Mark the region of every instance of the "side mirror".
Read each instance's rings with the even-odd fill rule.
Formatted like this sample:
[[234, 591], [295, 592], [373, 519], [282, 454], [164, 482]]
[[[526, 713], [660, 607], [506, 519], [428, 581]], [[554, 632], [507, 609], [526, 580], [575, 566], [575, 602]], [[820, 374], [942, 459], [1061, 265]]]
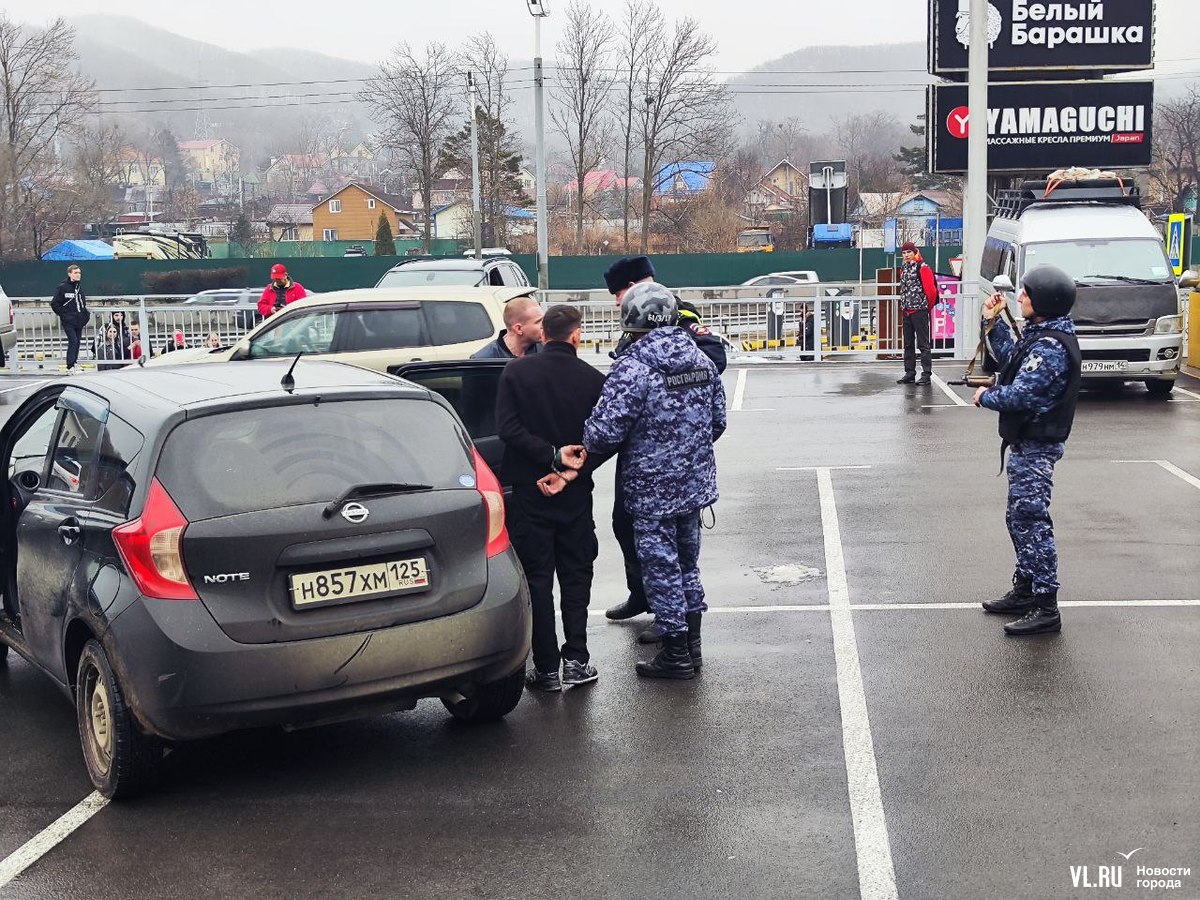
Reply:
[[243, 341], [236, 344], [230, 358], [231, 361], [240, 361], [249, 359], [250, 353], [249, 343]]
[[994, 292], [1009, 294], [1015, 293], [1015, 287], [1009, 277], [1005, 274], [1001, 274], [995, 277], [992, 284]]
[[1196, 290], [1198, 285], [1200, 285], [1200, 274], [1195, 270], [1188, 270], [1183, 273], [1179, 280], [1178, 284], [1181, 289]]

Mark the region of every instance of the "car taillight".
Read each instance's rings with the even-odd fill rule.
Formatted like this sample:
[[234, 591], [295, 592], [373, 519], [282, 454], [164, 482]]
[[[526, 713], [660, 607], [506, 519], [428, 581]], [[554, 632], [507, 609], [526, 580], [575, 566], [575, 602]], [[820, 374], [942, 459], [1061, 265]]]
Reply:
[[195, 600], [199, 599], [187, 576], [181, 553], [182, 536], [189, 522], [175, 504], [160, 482], [156, 478], [151, 481], [144, 509], [139, 517], [114, 528], [112, 534], [119, 553], [140, 592], [147, 597], [172, 600]]
[[495, 475], [477, 451], [473, 449], [473, 455], [477, 489], [482, 496], [487, 517], [487, 541], [486, 552], [489, 559], [505, 551], [510, 545], [509, 537], [505, 526], [505, 512], [503, 491]]

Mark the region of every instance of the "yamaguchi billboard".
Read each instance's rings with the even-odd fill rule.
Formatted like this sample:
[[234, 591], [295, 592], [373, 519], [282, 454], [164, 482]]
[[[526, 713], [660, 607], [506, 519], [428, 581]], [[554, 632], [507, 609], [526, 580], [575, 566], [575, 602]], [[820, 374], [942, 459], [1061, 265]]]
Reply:
[[[1094, 81], [1086, 82], [1019, 82], [988, 85], [988, 168], [989, 172], [1042, 173], [1069, 166], [1108, 168], [1144, 167], [1151, 163], [1154, 84], [1149, 81]], [[967, 171], [968, 92], [967, 85], [934, 85], [928, 89], [930, 171], [938, 173], [959, 173]]]
[[[1067, 0], [1060, 2], [1033, 2], [1029, 0], [991, 0], [988, 6], [989, 68], [992, 72], [1058, 72], [1085, 71], [1091, 73], [1134, 71], [1153, 66], [1154, 34], [1154, 0]], [[947, 77], [965, 77], [968, 68], [970, 0], [929, 0], [929, 73]]]

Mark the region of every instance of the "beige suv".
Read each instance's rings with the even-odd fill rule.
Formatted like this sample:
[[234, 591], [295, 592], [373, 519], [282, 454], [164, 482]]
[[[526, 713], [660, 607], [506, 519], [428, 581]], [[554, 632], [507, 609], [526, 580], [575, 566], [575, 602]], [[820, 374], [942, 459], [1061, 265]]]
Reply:
[[293, 357], [301, 353], [307, 358], [331, 359], [386, 373], [389, 366], [412, 361], [463, 359], [495, 339], [503, 328], [503, 308], [510, 300], [535, 294], [535, 288], [450, 287], [427, 287], [423, 288], [365, 289], [328, 293], [295, 302], [264, 321], [230, 347], [174, 350], [145, 363], [149, 366]]

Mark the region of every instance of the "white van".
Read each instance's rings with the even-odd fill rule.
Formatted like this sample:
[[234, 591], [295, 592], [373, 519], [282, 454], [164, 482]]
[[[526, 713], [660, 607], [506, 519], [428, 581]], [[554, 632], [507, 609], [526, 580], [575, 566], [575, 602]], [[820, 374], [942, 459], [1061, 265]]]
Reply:
[[1166, 395], [1172, 390], [1182, 359], [1182, 312], [1179, 294], [1161, 235], [1141, 210], [1138, 188], [1112, 179], [1064, 183], [1048, 192], [1045, 181], [1028, 181], [1018, 190], [999, 192], [995, 218], [990, 226], [981, 265], [981, 292], [990, 297], [994, 279], [1004, 274], [1019, 291], [1024, 273], [1042, 264], [1054, 264], [1076, 279], [1079, 295], [1072, 313], [1081, 346], [1083, 377], [1091, 379], [1142, 380], [1153, 394]]

